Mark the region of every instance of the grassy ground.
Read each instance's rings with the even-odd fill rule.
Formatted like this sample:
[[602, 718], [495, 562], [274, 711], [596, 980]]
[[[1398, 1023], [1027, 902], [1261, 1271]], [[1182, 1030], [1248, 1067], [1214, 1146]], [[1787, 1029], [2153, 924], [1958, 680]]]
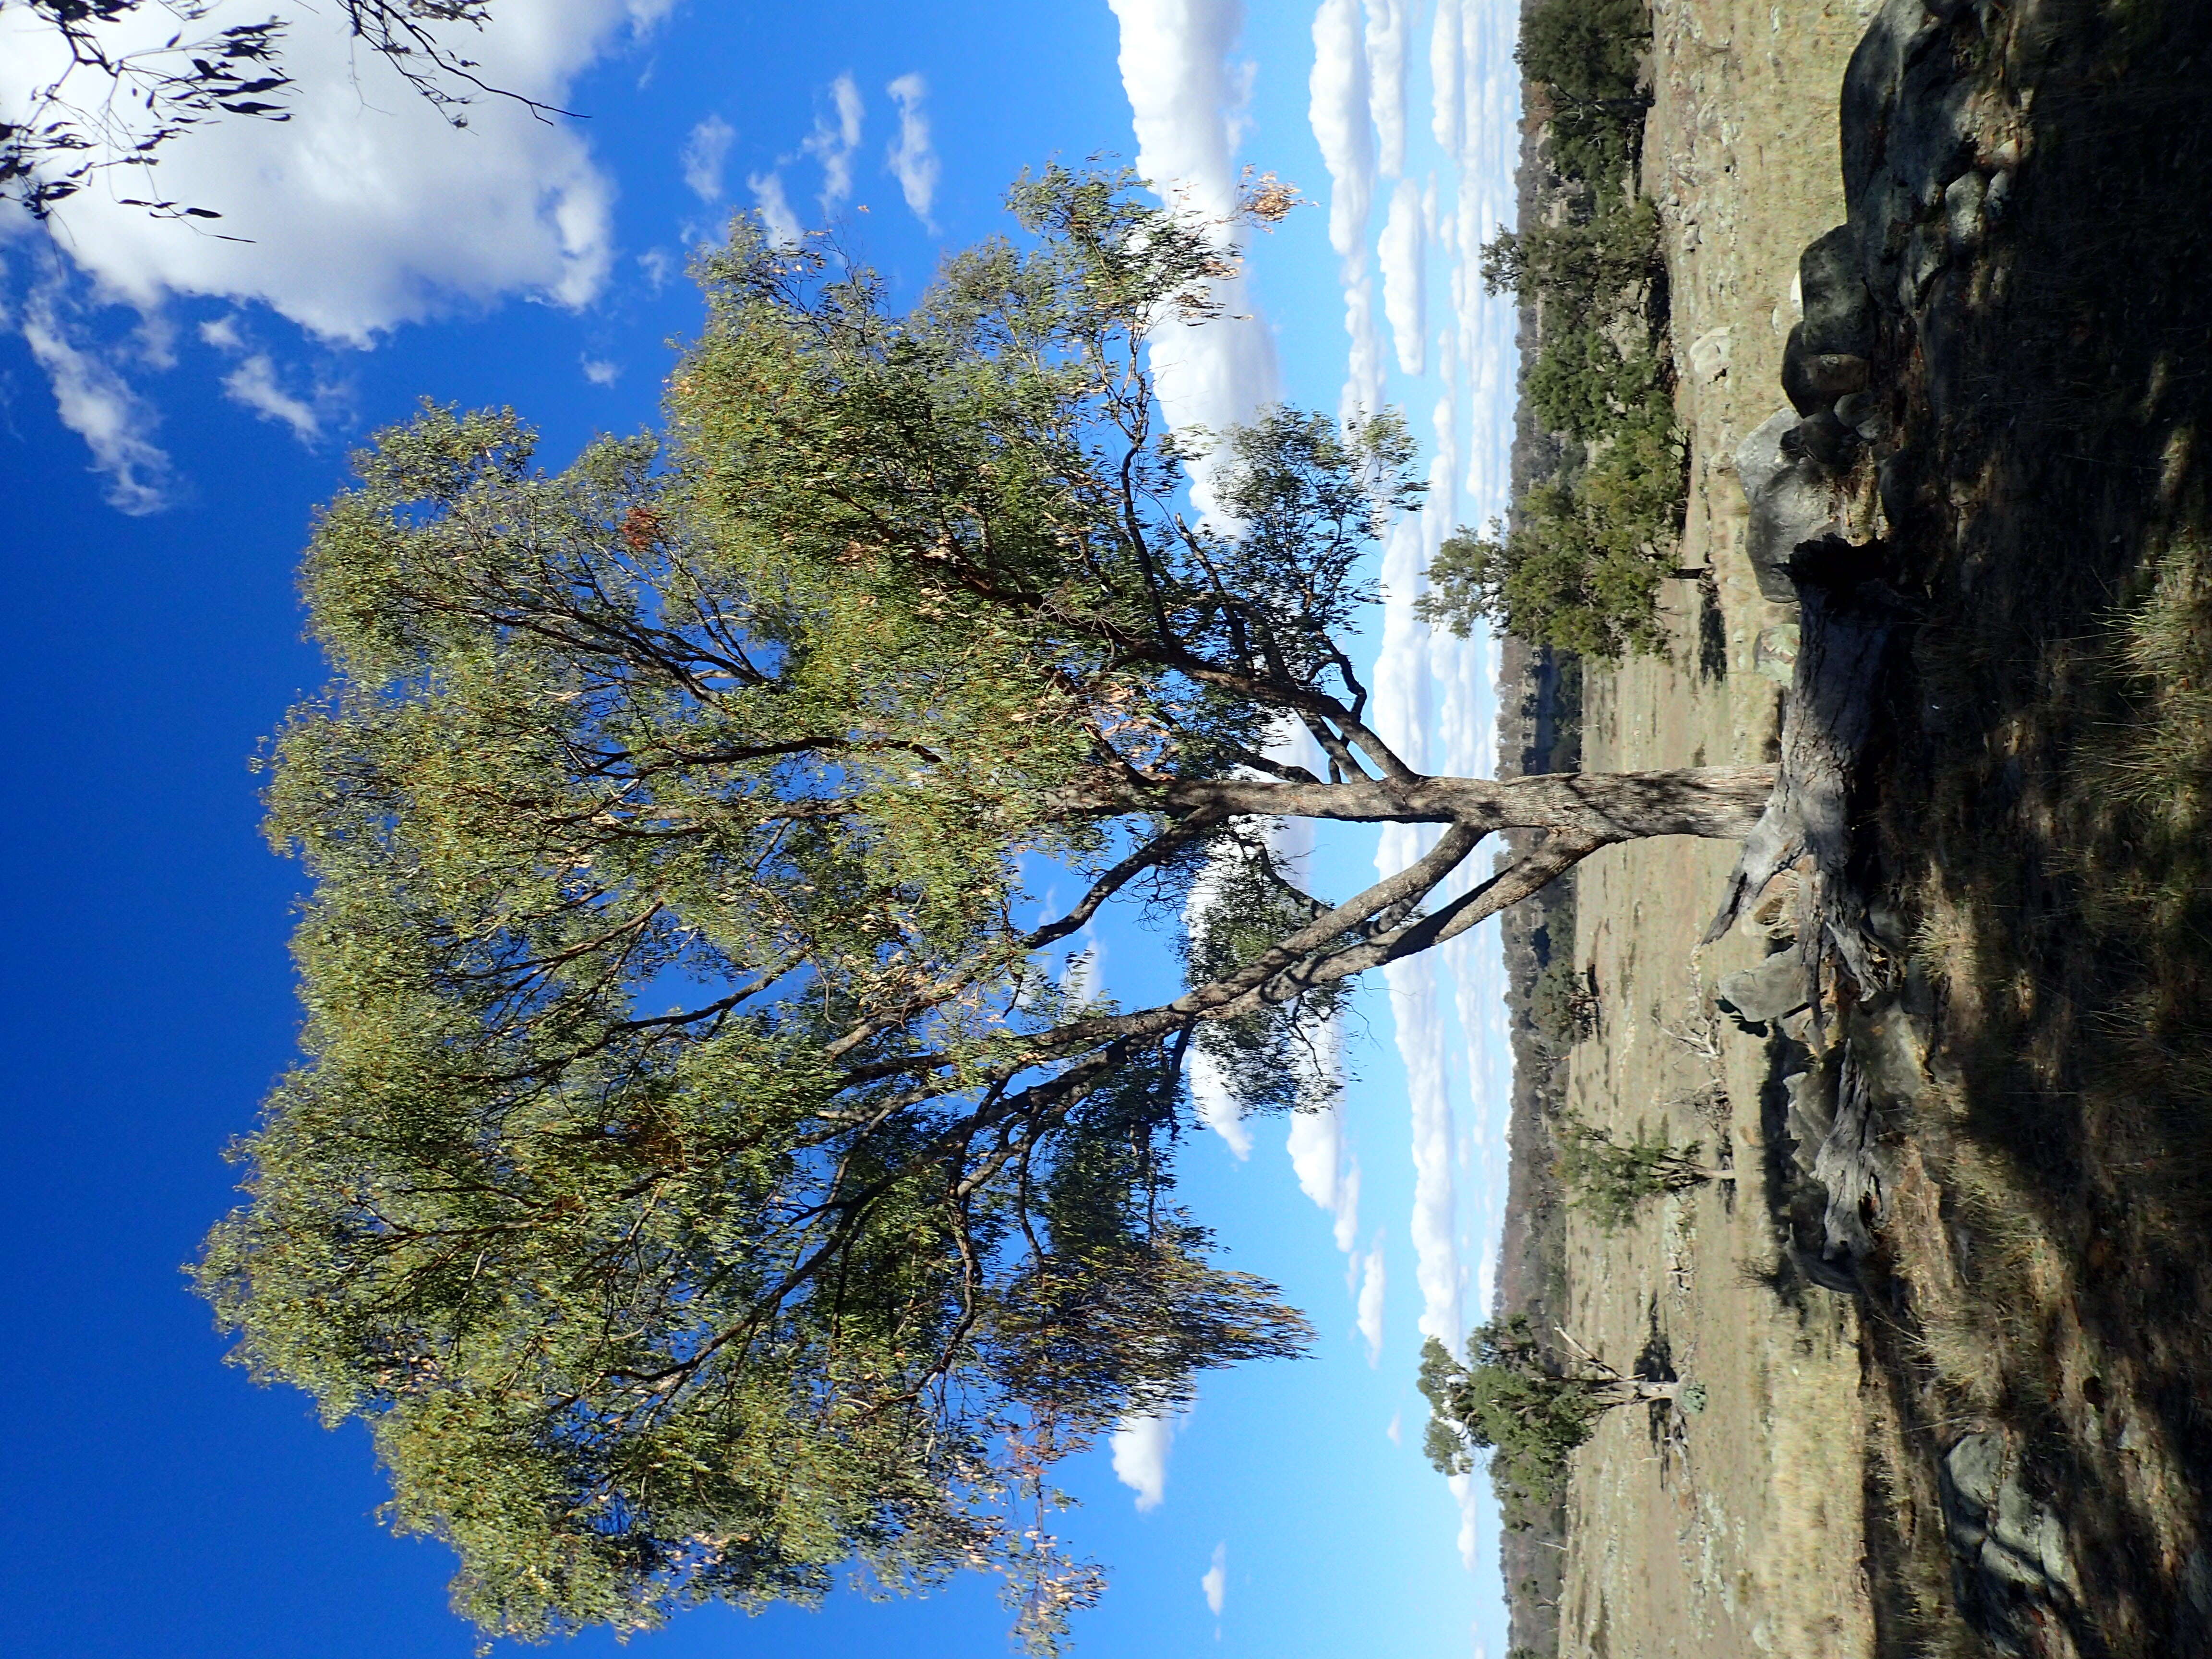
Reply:
[[1985, 92], [2019, 112], [2025, 140], [2013, 204], [1978, 260], [1949, 272], [1917, 345], [1905, 451], [1887, 491], [1900, 559], [1925, 607], [1893, 707], [1896, 740], [1878, 805], [1882, 855], [1936, 1010], [1935, 1086], [1908, 1125], [1869, 1332], [1898, 1443], [1886, 1646], [1901, 1654], [1980, 1648], [1945, 1612], [1954, 1586], [1935, 1504], [1934, 1459], [1969, 1427], [2004, 1427], [2064, 1521], [2084, 1591], [2031, 1645], [2091, 1656], [2212, 1651], [2212, 9], [2198, 4], [2046, 0], [2013, 15], [1979, 70]]

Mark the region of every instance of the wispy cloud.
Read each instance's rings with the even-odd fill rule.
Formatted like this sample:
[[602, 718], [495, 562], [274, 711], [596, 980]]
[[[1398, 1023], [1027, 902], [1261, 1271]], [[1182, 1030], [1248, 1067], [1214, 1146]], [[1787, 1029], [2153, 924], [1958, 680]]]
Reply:
[[581, 370], [587, 381], [593, 385], [603, 387], [611, 387], [615, 385], [621, 373], [620, 366], [611, 361], [586, 356], [581, 360]]
[[159, 426], [159, 415], [95, 349], [71, 341], [56, 286], [46, 285], [33, 292], [24, 307], [21, 330], [35, 361], [48, 376], [61, 422], [83, 439], [92, 453], [95, 469], [107, 476], [106, 500], [118, 510], [136, 517], [161, 510], [170, 501], [169, 459], [150, 436]]
[[[853, 186], [853, 158], [861, 137], [864, 116], [863, 100], [852, 74], [842, 73], [832, 82], [830, 92], [835, 116], [817, 114], [812, 132], [802, 145], [805, 151], [820, 162], [824, 180], [818, 199], [825, 216], [850, 196]], [[923, 143], [927, 143], [926, 123], [923, 129]]]
[[693, 127], [682, 149], [679, 158], [684, 183], [702, 203], [712, 204], [722, 199], [724, 192], [724, 171], [728, 155], [737, 136], [735, 129], [718, 114], [710, 114]]
[[1231, 1093], [1223, 1071], [1212, 1056], [1194, 1047], [1187, 1061], [1187, 1076], [1194, 1107], [1200, 1121], [1221, 1137], [1231, 1153], [1240, 1161], [1249, 1160], [1254, 1144], [1252, 1134]]
[[1399, 368], [1406, 374], [1418, 375], [1424, 372], [1425, 352], [1425, 237], [1421, 201], [1412, 179], [1399, 180], [1378, 244], [1378, 259], [1382, 279], [1384, 314], [1389, 325]]
[[929, 120], [923, 106], [928, 88], [922, 75], [910, 72], [890, 82], [885, 88], [898, 111], [899, 131], [886, 154], [886, 164], [899, 183], [907, 204], [921, 222], [934, 234], [931, 213], [941, 166], [933, 149]]
[[1462, 76], [1462, 17], [1460, 0], [1439, 0], [1431, 30], [1430, 47], [1430, 79], [1432, 93], [1431, 131], [1437, 143], [1449, 153], [1456, 155], [1462, 146], [1462, 101], [1459, 90]]
[[1215, 1546], [1209, 1568], [1200, 1579], [1200, 1583], [1209, 1611], [1218, 1619], [1222, 1613], [1225, 1598], [1226, 1577], [1225, 1572], [1225, 1540]]
[[313, 444], [321, 435], [320, 422], [313, 405], [285, 392], [279, 384], [272, 357], [264, 352], [248, 356], [222, 382], [227, 396], [266, 419], [288, 426], [302, 443]]
[[1334, 1217], [1337, 1248], [1349, 1251], [1358, 1230], [1360, 1176], [1358, 1161], [1346, 1149], [1340, 1109], [1334, 1103], [1319, 1109], [1296, 1113], [1290, 1119], [1285, 1144], [1298, 1185], [1308, 1198]]
[[1383, 1340], [1387, 1279], [1382, 1235], [1378, 1230], [1370, 1249], [1363, 1255], [1355, 1253], [1353, 1262], [1358, 1283], [1356, 1302], [1356, 1326], [1366, 1346], [1370, 1368], [1377, 1367]]
[[1395, 1445], [1402, 1445], [1403, 1437], [1402, 1412], [1395, 1412], [1384, 1431], [1387, 1438]]
[[1164, 1499], [1172, 1443], [1183, 1419], [1173, 1414], [1127, 1419], [1115, 1429], [1110, 1442], [1111, 1467], [1118, 1481], [1135, 1491], [1134, 1506], [1140, 1513], [1156, 1510]]
[[779, 173], [772, 172], [749, 175], [747, 183], [757, 209], [773, 241], [793, 246], [802, 240], [803, 229], [788, 200]]

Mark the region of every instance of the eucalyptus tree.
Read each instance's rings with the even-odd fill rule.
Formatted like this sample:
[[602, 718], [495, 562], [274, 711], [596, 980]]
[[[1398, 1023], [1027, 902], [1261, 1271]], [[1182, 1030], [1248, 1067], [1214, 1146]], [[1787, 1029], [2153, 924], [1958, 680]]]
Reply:
[[1516, 1315], [1479, 1327], [1470, 1334], [1464, 1362], [1432, 1336], [1425, 1341], [1418, 1386], [1432, 1406], [1424, 1449], [1438, 1472], [1456, 1475], [1474, 1468], [1477, 1451], [1492, 1451], [1491, 1471], [1510, 1524], [1526, 1525], [1558, 1500], [1573, 1452], [1589, 1440], [1604, 1413], [1624, 1405], [1659, 1402], [1702, 1409], [1705, 1397], [1701, 1384], [1626, 1376], [1587, 1353], [1565, 1361], [1540, 1340], [1526, 1315]]
[[[1144, 349], [1154, 330], [1206, 325], [1225, 261], [1220, 228], [1144, 205], [1128, 179], [1049, 169], [1012, 192], [1021, 233], [961, 253], [903, 315], [867, 272], [740, 224], [701, 264], [710, 319], [672, 377], [665, 436], [599, 441], [560, 473], [539, 471], [518, 419], [428, 409], [359, 457], [360, 483], [323, 510], [306, 558], [305, 596], [336, 678], [290, 719], [270, 752], [270, 832], [313, 876], [295, 947], [307, 1014], [301, 1059], [240, 1149], [250, 1200], [213, 1233], [198, 1273], [245, 1364], [374, 1427], [400, 1525], [444, 1537], [460, 1554], [458, 1603], [490, 1631], [647, 1626], [686, 1602], [816, 1598], [847, 1566], [896, 1591], [971, 1566], [1005, 1570], [1024, 1632], [1048, 1646], [1099, 1582], [1047, 1536], [1052, 1462], [1131, 1415], [1176, 1407], [1204, 1368], [1298, 1351], [1308, 1329], [1271, 1284], [1224, 1267], [1172, 1191], [1193, 1055], [1207, 1054], [1246, 1107], [1294, 1108], [1325, 1089], [1310, 1042], [1355, 974], [1440, 945], [1607, 843], [1648, 834], [1741, 835], [1770, 787], [1766, 768], [1491, 781], [1423, 775], [1374, 728], [1346, 635], [1374, 595], [1361, 563], [1385, 517], [1416, 499], [1402, 428], [1279, 411], [1206, 442], [1218, 517], [1194, 521], [1178, 504], [1197, 439], [1165, 429]], [[1346, 897], [1314, 893], [1273, 851], [1272, 825], [1298, 817], [1433, 826], [1435, 845], [1406, 869]], [[1121, 1007], [1084, 988], [1066, 957], [1109, 905], [1153, 914], [1180, 939], [1183, 981], [1157, 1003]], [[1495, 874], [1461, 876], [1486, 836], [1517, 826], [1545, 833]], [[1317, 769], [1279, 757], [1286, 724], [1313, 738]]]

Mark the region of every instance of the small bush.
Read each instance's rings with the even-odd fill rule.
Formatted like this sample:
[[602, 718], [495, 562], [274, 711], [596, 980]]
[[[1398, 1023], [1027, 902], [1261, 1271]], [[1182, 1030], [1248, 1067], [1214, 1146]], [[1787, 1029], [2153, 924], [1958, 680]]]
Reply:
[[1577, 972], [1567, 961], [1553, 962], [1535, 976], [1530, 989], [1529, 1016], [1537, 1031], [1556, 1048], [1561, 1049], [1588, 1038], [1595, 1030], [1596, 1002], [1583, 975]]
[[1515, 56], [1529, 78], [1553, 90], [1560, 101], [1605, 104], [1632, 100], [1640, 104], [1638, 84], [1642, 58], [1650, 42], [1650, 22], [1644, 0], [1547, 0], [1525, 13]]
[[1653, 1198], [1695, 1188], [1721, 1174], [1698, 1163], [1701, 1142], [1672, 1143], [1663, 1126], [1653, 1135], [1639, 1123], [1632, 1139], [1623, 1142], [1577, 1119], [1567, 1118], [1559, 1127], [1560, 1178], [1570, 1193], [1570, 1203], [1589, 1213], [1607, 1231], [1626, 1225], [1645, 1202]]

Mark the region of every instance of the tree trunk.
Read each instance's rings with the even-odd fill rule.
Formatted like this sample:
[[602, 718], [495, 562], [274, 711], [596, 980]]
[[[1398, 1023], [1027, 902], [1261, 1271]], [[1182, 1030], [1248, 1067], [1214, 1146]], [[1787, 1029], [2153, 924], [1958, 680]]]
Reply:
[[1740, 841], [1754, 828], [1776, 781], [1776, 767], [1762, 765], [1611, 774], [1565, 773], [1493, 780], [1441, 777], [1308, 783], [1237, 778], [1190, 781], [1166, 786], [1160, 803], [1176, 816], [1202, 811], [1231, 815], [1299, 817], [1352, 822], [1458, 823], [1482, 833], [1516, 828], [1560, 831], [1598, 845], [1672, 834]]

